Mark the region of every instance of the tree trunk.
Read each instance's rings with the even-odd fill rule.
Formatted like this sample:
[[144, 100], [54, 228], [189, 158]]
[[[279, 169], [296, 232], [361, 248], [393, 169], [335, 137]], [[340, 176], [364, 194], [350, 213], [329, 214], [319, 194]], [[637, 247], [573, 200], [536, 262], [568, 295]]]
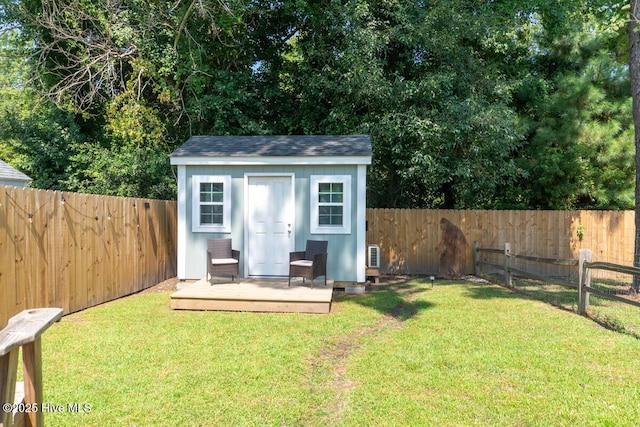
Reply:
[[[633, 104], [633, 115], [635, 131], [635, 154], [636, 176], [635, 199], [635, 237], [634, 266], [640, 267], [640, 159], [640, 28], [638, 25], [638, 19], [640, 16], [640, 0], [630, 0], [630, 5], [629, 42], [629, 61], [630, 79]], [[634, 276], [632, 288], [637, 292], [640, 290], [640, 278]]]

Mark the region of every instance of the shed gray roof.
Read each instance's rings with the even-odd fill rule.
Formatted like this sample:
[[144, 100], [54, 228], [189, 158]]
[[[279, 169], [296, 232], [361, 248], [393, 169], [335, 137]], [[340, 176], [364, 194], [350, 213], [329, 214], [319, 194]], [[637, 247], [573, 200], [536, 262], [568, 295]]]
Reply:
[[5, 162], [0, 159], [0, 179], [4, 180], [24, 182], [28, 182], [32, 181], [32, 178], [14, 168]]
[[320, 156], [326, 157], [341, 156], [372, 156], [372, 151], [370, 137], [365, 135], [328, 136], [312, 135], [298, 135], [296, 136], [193, 136], [171, 154], [171, 157], [261, 157], [267, 156], [280, 157], [297, 157]]

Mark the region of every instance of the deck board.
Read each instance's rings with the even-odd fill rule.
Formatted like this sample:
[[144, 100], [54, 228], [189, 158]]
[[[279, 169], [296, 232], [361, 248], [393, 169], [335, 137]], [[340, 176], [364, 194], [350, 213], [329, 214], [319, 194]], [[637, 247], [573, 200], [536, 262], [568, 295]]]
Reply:
[[248, 281], [240, 279], [238, 283], [231, 283], [211, 284], [203, 279], [177, 291], [171, 295], [171, 308], [177, 310], [210, 310], [233, 311], [276, 312], [328, 313], [330, 312], [333, 289], [332, 285], [317, 284], [312, 288], [308, 284], [302, 285], [297, 282], [290, 287], [283, 281], [270, 281], [266, 280]]

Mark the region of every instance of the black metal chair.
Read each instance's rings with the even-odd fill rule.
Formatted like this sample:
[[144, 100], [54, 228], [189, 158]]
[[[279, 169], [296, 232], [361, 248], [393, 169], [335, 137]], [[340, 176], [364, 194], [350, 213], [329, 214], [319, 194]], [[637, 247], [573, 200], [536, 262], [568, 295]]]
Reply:
[[211, 284], [213, 281], [213, 277], [223, 275], [231, 275], [233, 281], [235, 276], [238, 276], [240, 251], [232, 249], [232, 239], [228, 238], [217, 238], [213, 239], [208, 239], [207, 262], [208, 267], [207, 271], [210, 277]]
[[306, 240], [306, 251], [291, 252], [289, 266], [289, 288], [291, 285], [291, 277], [302, 277], [304, 282], [305, 279], [310, 279], [313, 287], [313, 280], [317, 277], [324, 276], [324, 284], [327, 284], [326, 270], [328, 241]]

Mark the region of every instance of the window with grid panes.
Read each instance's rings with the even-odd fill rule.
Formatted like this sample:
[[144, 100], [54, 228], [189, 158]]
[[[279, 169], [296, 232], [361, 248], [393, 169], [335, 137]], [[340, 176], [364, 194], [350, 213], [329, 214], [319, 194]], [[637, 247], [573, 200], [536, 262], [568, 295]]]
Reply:
[[350, 215], [351, 203], [351, 175], [312, 175], [310, 178], [310, 198], [311, 202], [310, 211], [311, 215], [310, 220], [310, 232], [313, 234], [350, 234], [351, 230], [351, 219]]
[[194, 175], [193, 178], [192, 230], [204, 232], [230, 232], [230, 204], [231, 180], [230, 176], [218, 176]]
[[219, 225], [223, 225], [224, 201], [224, 183], [218, 183], [200, 182], [200, 225], [210, 225], [214, 224]]
[[343, 183], [319, 183], [318, 194], [318, 222], [320, 226], [343, 226], [343, 218], [344, 188]]

